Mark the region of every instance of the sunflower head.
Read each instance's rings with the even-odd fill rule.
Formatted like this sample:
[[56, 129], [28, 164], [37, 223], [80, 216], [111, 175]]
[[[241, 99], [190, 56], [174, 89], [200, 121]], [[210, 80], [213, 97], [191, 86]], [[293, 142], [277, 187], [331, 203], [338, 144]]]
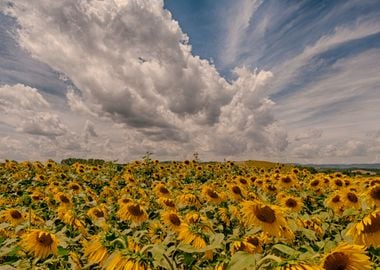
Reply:
[[337, 269], [342, 270], [349, 270], [353, 269], [370, 270], [371, 266], [370, 258], [365, 254], [365, 250], [363, 246], [354, 245], [350, 245], [346, 243], [343, 243], [338, 246], [327, 254], [324, 257], [321, 262], [321, 268], [328, 270], [333, 270]]
[[241, 211], [243, 215], [244, 223], [248, 226], [257, 226], [262, 228], [263, 232], [267, 233], [272, 236], [289, 238], [292, 234], [288, 227], [287, 222], [282, 213], [282, 211], [279, 207], [272, 205], [268, 205], [258, 201], [253, 202], [251, 201], [246, 201], [241, 203]]
[[166, 211], [168, 212], [164, 212], [161, 214], [161, 218], [164, 224], [171, 230], [177, 232], [179, 229], [182, 223], [181, 219], [177, 212], [173, 211]]
[[223, 199], [222, 195], [215, 190], [216, 189], [210, 186], [204, 186], [202, 189], [202, 194], [206, 201], [213, 203], [218, 204], [223, 201]]
[[117, 213], [120, 219], [126, 221], [130, 221], [133, 223], [138, 224], [148, 219], [148, 216], [145, 210], [141, 207], [139, 203], [135, 202], [131, 202], [121, 206]]
[[370, 188], [366, 195], [367, 199], [373, 207], [374, 206], [379, 207], [380, 205], [380, 184], [378, 184]]
[[280, 200], [281, 206], [282, 206], [289, 211], [294, 212], [299, 212], [302, 210], [303, 206], [303, 204], [300, 198], [288, 196], [286, 196]]
[[57, 249], [58, 241], [57, 237], [53, 234], [46, 231], [40, 230], [30, 230], [29, 232], [25, 233], [22, 237], [20, 244], [26, 251], [32, 255], [37, 258], [44, 258], [52, 254], [57, 254], [58, 248]]
[[363, 218], [362, 220], [352, 226], [346, 233], [354, 238], [355, 242], [359, 244], [363, 244], [367, 246], [372, 246], [376, 247], [380, 246], [380, 210], [376, 210]]
[[169, 190], [163, 183], [160, 183], [156, 185], [154, 189], [155, 189], [156, 195], [156, 196], [160, 198], [161, 197], [169, 197], [171, 196], [171, 192]]
[[0, 216], [0, 221], [3, 221], [11, 223], [14, 226], [16, 226], [24, 222], [24, 218], [22, 214], [19, 210], [12, 208], [3, 211]]

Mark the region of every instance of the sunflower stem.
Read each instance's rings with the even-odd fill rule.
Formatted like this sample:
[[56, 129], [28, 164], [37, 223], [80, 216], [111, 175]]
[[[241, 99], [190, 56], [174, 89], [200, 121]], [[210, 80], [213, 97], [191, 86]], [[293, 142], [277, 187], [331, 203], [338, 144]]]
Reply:
[[170, 260], [165, 253], [164, 255], [163, 253], [163, 256], [168, 263], [170, 267], [171, 270], [175, 270], [175, 269]]

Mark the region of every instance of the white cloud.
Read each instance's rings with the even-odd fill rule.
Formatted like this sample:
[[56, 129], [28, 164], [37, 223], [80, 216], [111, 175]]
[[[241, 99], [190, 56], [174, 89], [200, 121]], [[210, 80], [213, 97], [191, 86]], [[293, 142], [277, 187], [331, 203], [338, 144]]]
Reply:
[[[239, 156], [254, 153], [274, 153], [283, 151], [287, 145], [287, 134], [275, 120], [271, 112], [275, 104], [267, 98], [264, 90], [272, 79], [273, 73], [264, 71], [251, 71], [244, 67], [236, 69], [237, 79], [230, 83], [220, 76], [212, 64], [191, 54], [191, 46], [187, 44], [187, 38], [169, 12], [163, 9], [163, 1], [152, 0], [140, 1], [87, 1], [65, 0], [54, 2], [43, 0], [34, 1], [12, 0], [13, 6], [8, 9], [9, 14], [15, 17], [20, 25], [18, 40], [21, 46], [39, 60], [47, 64], [71, 80], [79, 92], [67, 91], [67, 104], [73, 111], [82, 113], [74, 122], [82, 121], [85, 127], [83, 132], [68, 121], [63, 122], [70, 131], [57, 139], [57, 146], [74, 155], [91, 154], [109, 156], [139, 155], [148, 150], [166, 157], [178, 157], [179, 153], [190, 153], [197, 151], [211, 158], [222, 158], [227, 155]], [[248, 10], [236, 27], [245, 29], [258, 3], [246, 2]], [[71, 135], [84, 134], [77, 148], [70, 150]], [[37, 133], [35, 129], [24, 127], [23, 131]], [[127, 138], [127, 146], [120, 134]], [[69, 119], [68, 112], [62, 119]], [[114, 123], [122, 124], [115, 127]], [[55, 127], [61, 126], [56, 122]]]
[[[224, 38], [224, 45], [221, 50], [220, 58], [223, 65], [226, 65], [235, 62], [241, 48], [242, 43], [247, 33], [247, 30], [250, 24], [250, 20], [263, 1], [261, 0], [241, 0], [237, 1], [232, 1], [227, 10], [227, 14], [223, 14], [223, 17], [226, 24], [224, 27], [226, 28], [226, 35]], [[264, 24], [259, 27], [265, 28]]]
[[294, 138], [295, 141], [300, 141], [304, 140], [317, 139], [321, 137], [323, 133], [323, 130], [319, 129], [312, 128], [310, 129], [305, 131], [301, 133], [296, 134]]
[[49, 104], [45, 99], [38, 91], [39, 90], [19, 84], [13, 86], [5, 85], [0, 87], [0, 110], [4, 116], [2, 120], [3, 124], [13, 127], [16, 131], [45, 136], [57, 136], [62, 135], [67, 131], [65, 125], [63, 124], [58, 116], [50, 111], [51, 109]]
[[49, 107], [48, 103], [36, 89], [21, 84], [17, 84], [13, 86], [6, 85], [0, 86], [0, 111], [6, 113], [11, 111], [20, 109], [25, 110], [35, 110], [35, 108], [45, 109]]
[[368, 20], [370, 21], [359, 21], [353, 26], [345, 26], [337, 27], [332, 34], [323, 36], [315, 43], [306, 47], [303, 52], [287, 60], [274, 68], [275, 79], [268, 91], [271, 93], [275, 93], [283, 89], [287, 85], [297, 80], [297, 78], [304, 69], [307, 64], [315, 57], [339, 45], [375, 34], [380, 32], [380, 22]]
[[52, 136], [59, 136], [65, 134], [67, 130], [65, 125], [61, 121], [59, 117], [49, 112], [37, 112], [31, 117], [27, 117], [23, 120], [21, 122], [17, 129], [18, 131], [37, 135]]

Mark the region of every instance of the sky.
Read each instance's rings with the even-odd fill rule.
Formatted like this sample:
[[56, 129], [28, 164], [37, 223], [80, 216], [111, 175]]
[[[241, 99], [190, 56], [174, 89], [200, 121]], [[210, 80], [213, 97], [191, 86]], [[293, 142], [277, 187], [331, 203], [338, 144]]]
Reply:
[[190, 159], [197, 152], [201, 160], [244, 160], [248, 159], [308, 163], [380, 163], [380, 2], [376, 0], [321, 1], [245, 0], [60, 0], [0, 0], [0, 148], [0, 159], [29, 160], [60, 160], [66, 158], [97, 158], [122, 162], [141, 158], [149, 151], [155, 159], [166, 160]]

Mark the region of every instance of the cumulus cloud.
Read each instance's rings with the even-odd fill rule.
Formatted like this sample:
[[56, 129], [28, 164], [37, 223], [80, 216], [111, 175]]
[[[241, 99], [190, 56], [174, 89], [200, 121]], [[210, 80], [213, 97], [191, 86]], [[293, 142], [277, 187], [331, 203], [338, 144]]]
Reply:
[[[177, 156], [180, 151], [198, 151], [207, 153], [212, 157], [228, 155], [238, 155], [249, 152], [274, 152], [283, 151], [287, 145], [287, 134], [276, 121], [271, 112], [275, 104], [266, 95], [264, 89], [274, 75], [269, 71], [252, 71], [244, 67], [235, 69], [237, 77], [233, 82], [226, 81], [209, 62], [193, 55], [187, 37], [168, 11], [163, 8], [163, 1], [152, 0], [138, 1], [86, 1], [64, 0], [53, 3], [47, 0], [30, 1], [22, 0], [9, 0], [12, 5], [5, 7], [7, 14], [16, 18], [20, 26], [17, 39], [20, 45], [33, 56], [66, 76], [78, 90], [78, 94], [71, 90], [66, 94], [68, 106], [73, 110], [92, 117], [96, 117], [125, 125], [126, 134], [131, 138], [128, 143], [130, 153], [145, 151], [147, 148], [165, 155]], [[87, 140], [96, 133], [91, 122], [87, 122], [84, 133]], [[21, 130], [35, 133], [48, 130], [30, 128], [26, 124]], [[57, 123], [50, 123], [63, 133], [64, 128]], [[248, 22], [246, 18], [238, 27], [244, 27]], [[45, 122], [54, 120], [43, 118]], [[255, 4], [249, 9], [253, 12]]]
[[6, 85], [0, 87], [0, 110], [5, 117], [1, 121], [9, 126], [14, 127], [17, 132], [28, 133], [36, 135], [49, 136], [56, 136], [63, 135], [67, 130], [65, 125], [61, 121], [58, 115], [51, 112], [49, 103], [46, 100], [38, 91], [38, 90], [21, 84], [17, 84], [12, 86]]

